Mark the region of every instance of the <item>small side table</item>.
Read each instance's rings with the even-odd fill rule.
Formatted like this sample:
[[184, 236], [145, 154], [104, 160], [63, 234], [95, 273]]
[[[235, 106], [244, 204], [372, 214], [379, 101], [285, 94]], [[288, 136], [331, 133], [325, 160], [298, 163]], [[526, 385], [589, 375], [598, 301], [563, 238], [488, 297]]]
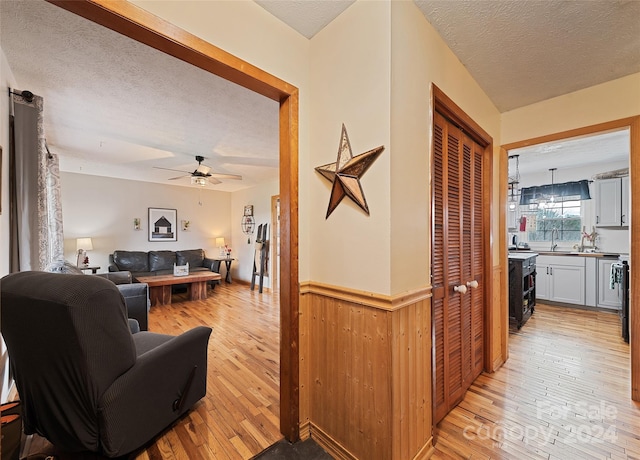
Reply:
[[82, 265], [78, 267], [78, 268], [83, 271], [87, 270], [91, 270], [92, 274], [96, 274], [98, 269], [102, 268], [99, 266], [94, 266]]
[[233, 258], [219, 257], [218, 258], [214, 258], [214, 260], [217, 260], [225, 263], [226, 270], [225, 281], [225, 282], [230, 284], [232, 283], [231, 270], [232, 261], [236, 259]]

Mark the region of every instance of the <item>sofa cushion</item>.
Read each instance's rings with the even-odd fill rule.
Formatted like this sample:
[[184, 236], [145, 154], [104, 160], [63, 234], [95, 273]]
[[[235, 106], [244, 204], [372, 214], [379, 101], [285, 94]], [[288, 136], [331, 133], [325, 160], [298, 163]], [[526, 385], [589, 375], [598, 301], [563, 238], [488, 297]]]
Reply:
[[133, 272], [145, 272], [149, 271], [147, 252], [137, 251], [128, 251], [116, 250], [113, 254], [113, 260], [120, 270], [127, 270]]
[[149, 263], [149, 271], [169, 270], [173, 270], [173, 267], [176, 262], [176, 254], [174, 251], [164, 250], [162, 251], [149, 251], [148, 255]]
[[177, 265], [184, 265], [189, 262], [189, 267], [202, 267], [205, 255], [203, 249], [195, 249], [193, 250], [182, 250], [176, 251], [177, 261]]

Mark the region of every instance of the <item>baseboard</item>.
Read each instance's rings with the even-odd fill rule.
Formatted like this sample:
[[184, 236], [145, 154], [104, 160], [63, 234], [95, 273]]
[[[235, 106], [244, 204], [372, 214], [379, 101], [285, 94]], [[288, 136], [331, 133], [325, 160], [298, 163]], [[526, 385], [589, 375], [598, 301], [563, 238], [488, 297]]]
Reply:
[[311, 434], [311, 424], [309, 420], [306, 421], [300, 424], [299, 431], [300, 441], [304, 441], [312, 437]]
[[359, 460], [356, 456], [352, 454], [339, 443], [321, 429], [312, 423], [310, 423], [310, 428], [311, 436], [317, 443], [335, 459], [344, 460]]
[[433, 437], [430, 437], [429, 439], [416, 455], [413, 458], [413, 460], [425, 460], [431, 458], [435, 451], [435, 447], [433, 445]]

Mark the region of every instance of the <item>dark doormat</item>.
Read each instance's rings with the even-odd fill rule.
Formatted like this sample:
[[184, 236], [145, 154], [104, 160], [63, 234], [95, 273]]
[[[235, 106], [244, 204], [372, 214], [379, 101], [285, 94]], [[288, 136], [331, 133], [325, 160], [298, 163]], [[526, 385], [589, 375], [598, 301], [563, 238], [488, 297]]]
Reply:
[[317, 444], [313, 439], [309, 439], [292, 444], [285, 440], [280, 441], [271, 446], [261, 453], [251, 459], [254, 460], [332, 460], [332, 457]]

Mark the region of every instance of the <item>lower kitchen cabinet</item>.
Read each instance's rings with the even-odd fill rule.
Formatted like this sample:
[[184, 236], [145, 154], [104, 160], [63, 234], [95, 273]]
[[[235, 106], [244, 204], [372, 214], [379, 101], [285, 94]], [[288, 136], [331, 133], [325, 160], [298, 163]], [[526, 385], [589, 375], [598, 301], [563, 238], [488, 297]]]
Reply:
[[537, 261], [537, 290], [536, 294], [538, 299], [571, 304], [585, 305], [585, 258], [581, 257], [567, 256], [538, 256]]
[[622, 305], [622, 299], [621, 284], [615, 284], [614, 289], [610, 289], [610, 282], [611, 264], [618, 263], [618, 259], [612, 258], [602, 258], [598, 260], [598, 299], [597, 306], [602, 308], [621, 309]]

